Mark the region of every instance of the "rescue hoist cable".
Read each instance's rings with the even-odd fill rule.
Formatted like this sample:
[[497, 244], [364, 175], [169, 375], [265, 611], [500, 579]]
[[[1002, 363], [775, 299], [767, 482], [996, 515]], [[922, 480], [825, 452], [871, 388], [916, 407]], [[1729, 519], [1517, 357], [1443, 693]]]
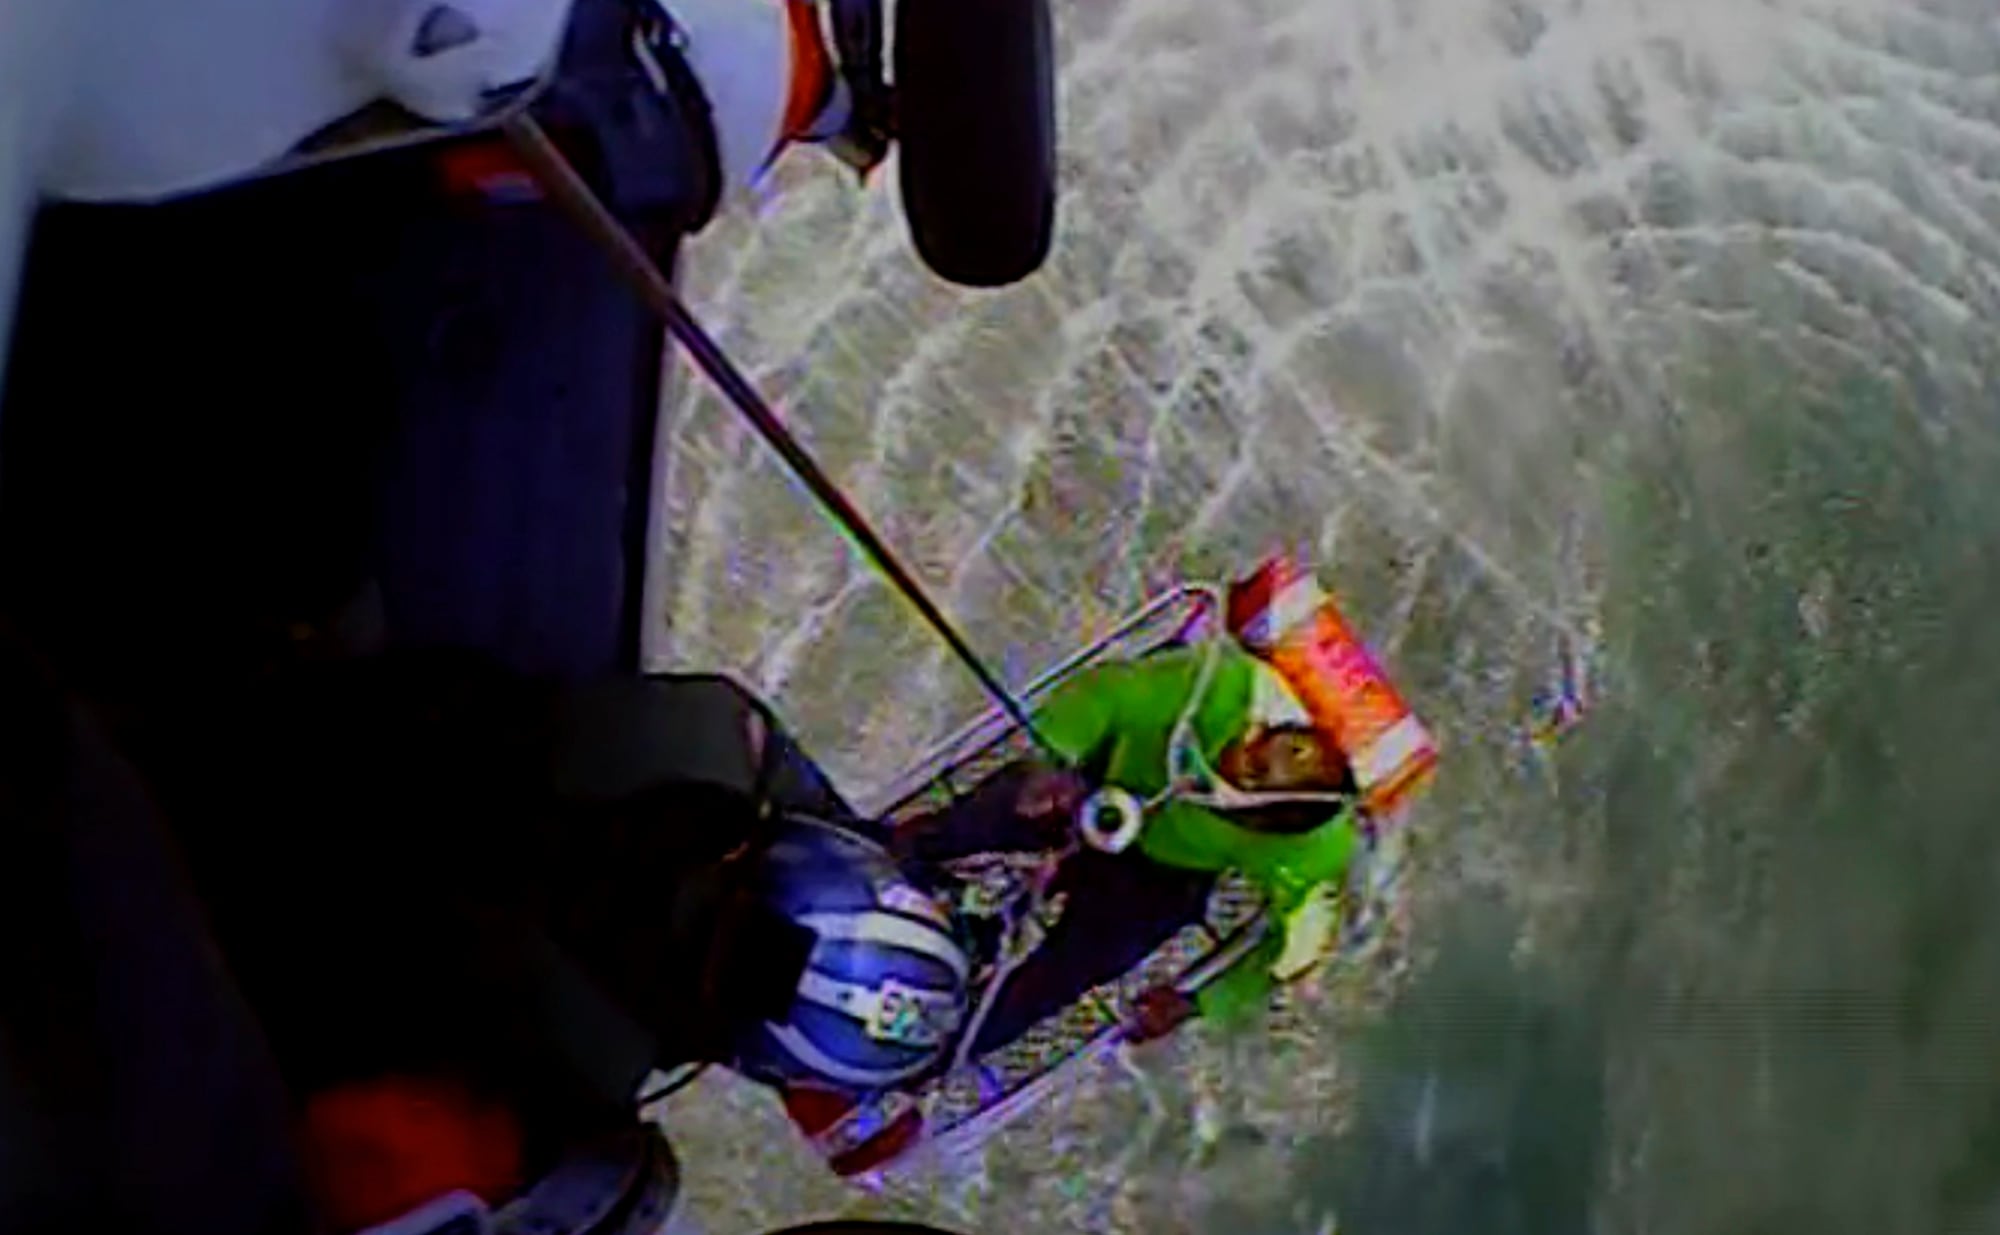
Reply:
[[1024, 706], [985, 663], [854, 506], [701, 325], [691, 315], [654, 259], [604, 204], [533, 117], [521, 115], [502, 127], [538, 184], [600, 244], [623, 275], [700, 368], [818, 502], [847, 533], [973, 675], [992, 700], [1044, 751], [1050, 750]]

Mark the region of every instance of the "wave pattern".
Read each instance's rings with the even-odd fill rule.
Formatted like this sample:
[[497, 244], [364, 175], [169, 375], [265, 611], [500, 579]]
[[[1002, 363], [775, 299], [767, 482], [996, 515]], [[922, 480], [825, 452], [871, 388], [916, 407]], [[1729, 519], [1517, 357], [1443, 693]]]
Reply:
[[[1865, 370], [1898, 384], [1938, 437], [1987, 432], [1970, 412], [1990, 403], [2000, 321], [2000, 18], [1987, 0], [1395, 0], [1069, 0], [1061, 4], [1064, 195], [1057, 251], [1045, 273], [1017, 288], [975, 295], [939, 286], [907, 251], [888, 174], [867, 192], [808, 154], [791, 158], [754, 216], [720, 225], [689, 252], [688, 297], [979, 646], [1015, 681], [1077, 646], [1179, 571], [1223, 572], [1276, 545], [1311, 545], [1451, 746], [1440, 814], [1509, 790], [1500, 734], [1548, 665], [1551, 641], [1595, 629], [1604, 472], [1630, 434], [1668, 417], [1713, 340], [1757, 338], [1805, 388]], [[843, 783], [859, 793], [886, 780], [980, 703], [969, 682], [699, 381], [675, 379], [655, 658], [738, 671], [770, 693]], [[1252, 1064], [1233, 1081], [1280, 1142], [1337, 1117], [1297, 1092], [1297, 1069]], [[835, 1198], [815, 1184], [780, 1202], [764, 1147], [713, 1182], [715, 1202], [770, 1220]], [[1471, 825], [1452, 834], [1449, 880], [1494, 881], [1526, 860], [1512, 839]], [[1025, 1202], [1058, 1226], [1094, 1222], [1046, 1163]], [[1110, 1162], [1119, 1147], [1085, 1112], [1070, 1152]], [[1555, 876], [1507, 883], [1525, 897], [1565, 895]], [[1197, 1078], [1227, 1052], [1202, 1046], [1181, 1062]], [[1050, 1144], [1047, 1122], [1021, 1132], [1020, 1146]], [[742, 1115], [741, 1094], [712, 1108]]]

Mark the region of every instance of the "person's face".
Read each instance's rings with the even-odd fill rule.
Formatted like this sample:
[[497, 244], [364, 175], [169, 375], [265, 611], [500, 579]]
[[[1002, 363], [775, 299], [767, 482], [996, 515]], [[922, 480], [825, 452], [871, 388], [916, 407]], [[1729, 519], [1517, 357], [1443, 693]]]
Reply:
[[1239, 745], [1231, 777], [1242, 790], [1273, 791], [1330, 789], [1337, 783], [1339, 770], [1325, 745], [1314, 731], [1300, 728], [1276, 728], [1257, 731]]

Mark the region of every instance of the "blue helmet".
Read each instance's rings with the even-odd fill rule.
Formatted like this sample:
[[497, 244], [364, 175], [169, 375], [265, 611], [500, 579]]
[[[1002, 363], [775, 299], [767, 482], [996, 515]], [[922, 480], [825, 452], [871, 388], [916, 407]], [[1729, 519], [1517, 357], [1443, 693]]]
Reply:
[[757, 1025], [741, 1049], [737, 1070], [770, 1084], [817, 1082], [849, 1091], [879, 1091], [909, 1080], [934, 1066], [952, 1046], [967, 1012], [971, 964], [943, 905], [911, 882], [883, 848], [847, 830], [810, 820], [789, 820], [763, 856], [760, 891], [769, 904], [817, 935], [787, 1017]]

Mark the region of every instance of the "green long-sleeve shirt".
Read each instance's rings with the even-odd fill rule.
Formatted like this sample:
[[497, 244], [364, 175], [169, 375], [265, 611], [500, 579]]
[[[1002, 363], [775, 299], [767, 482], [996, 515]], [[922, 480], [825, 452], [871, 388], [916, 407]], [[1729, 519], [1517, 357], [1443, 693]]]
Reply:
[[[1344, 878], [1352, 856], [1355, 833], [1352, 811], [1341, 811], [1319, 828], [1293, 835], [1263, 835], [1238, 826], [1212, 810], [1176, 799], [1149, 810], [1138, 844], [1144, 855], [1167, 866], [1204, 871], [1240, 870], [1267, 899], [1272, 929], [1260, 946], [1199, 992], [1196, 1002], [1203, 1017], [1228, 1022], [1263, 1006], [1275, 982], [1270, 970], [1284, 948], [1288, 925], [1318, 886]], [[1146, 799], [1166, 788], [1170, 780], [1169, 749], [1172, 733], [1197, 685], [1203, 661], [1213, 649], [1187, 646], [1138, 659], [1104, 664], [1079, 674], [1055, 690], [1035, 715], [1039, 733], [1058, 753], [1076, 763], [1104, 766], [1104, 782]], [[1193, 730], [1203, 757], [1211, 761], [1250, 725], [1257, 663], [1243, 650], [1226, 644], [1194, 714]]]

